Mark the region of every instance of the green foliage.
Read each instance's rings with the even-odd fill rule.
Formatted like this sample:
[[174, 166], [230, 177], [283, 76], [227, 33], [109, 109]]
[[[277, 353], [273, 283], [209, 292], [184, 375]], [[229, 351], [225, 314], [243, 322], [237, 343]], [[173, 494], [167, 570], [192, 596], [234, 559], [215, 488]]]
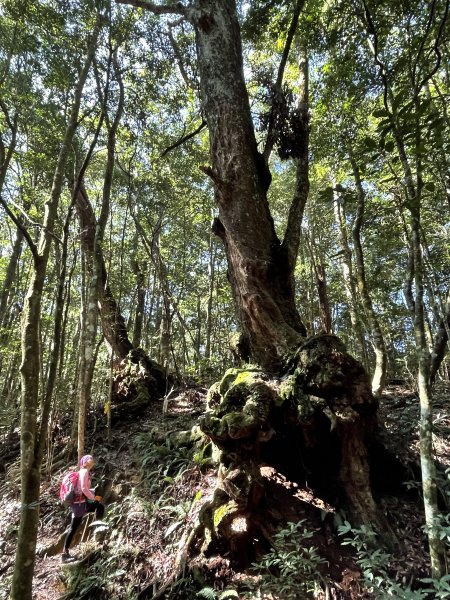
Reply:
[[201, 598], [205, 600], [217, 600], [217, 596], [216, 592], [213, 588], [209, 587], [205, 587], [196, 594], [196, 597]]
[[[95, 597], [100, 599], [123, 600], [134, 600], [138, 597], [132, 589], [126, 589], [118, 594], [118, 584], [123, 581], [130, 564], [135, 559], [133, 549], [123, 543], [112, 546], [107, 552], [97, 552], [93, 561], [81, 562], [79, 566], [75, 564], [64, 570], [67, 589], [72, 600], [82, 599], [88, 597]], [[91, 551], [88, 547], [86, 554], [86, 559]]]
[[[438, 580], [431, 578], [424, 578], [420, 580], [425, 585], [419, 589], [412, 589], [409, 585], [405, 586], [394, 580], [389, 572], [389, 566], [392, 556], [380, 549], [378, 537], [371, 527], [363, 525], [359, 528], [353, 528], [347, 520], [338, 528], [340, 536], [348, 536], [343, 538], [342, 545], [350, 545], [356, 550], [357, 564], [361, 568], [363, 584], [370, 590], [374, 599], [396, 598], [400, 600], [431, 600], [449, 597], [450, 587], [450, 575], [446, 575]], [[448, 534], [447, 528], [443, 527], [443, 540]]]
[[271, 593], [286, 599], [297, 599], [301, 593], [303, 598], [312, 597], [313, 591], [318, 591], [325, 582], [320, 569], [326, 564], [325, 560], [319, 556], [315, 547], [311, 545], [310, 541], [314, 534], [305, 527], [305, 520], [295, 523], [289, 522], [286, 527], [275, 534], [271, 550], [258, 562], [253, 564], [253, 571], [259, 576], [257, 582], [249, 586], [253, 593]]
[[161, 479], [169, 484], [182, 476], [186, 469], [210, 464], [210, 458], [206, 455], [210, 450], [210, 444], [201, 439], [198, 444], [183, 434], [183, 440], [177, 442], [176, 435], [173, 440], [169, 437], [163, 438], [156, 431], [146, 433], [142, 433], [135, 437], [135, 444], [140, 456], [142, 480], [144, 485], [151, 490], [160, 485]]

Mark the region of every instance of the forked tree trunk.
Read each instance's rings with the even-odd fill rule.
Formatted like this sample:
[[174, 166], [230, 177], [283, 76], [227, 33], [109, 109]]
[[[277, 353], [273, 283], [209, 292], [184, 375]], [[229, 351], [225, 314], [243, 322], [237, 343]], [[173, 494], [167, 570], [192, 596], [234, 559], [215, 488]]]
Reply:
[[[300, 348], [291, 364], [292, 388], [296, 393], [284, 393], [284, 398], [296, 398], [296, 403], [311, 395], [322, 398], [322, 409], [331, 412], [341, 444], [342, 459], [340, 479], [356, 520], [373, 523], [379, 527], [383, 521], [371, 496], [367, 458], [365, 425], [372, 424], [376, 408], [367, 377], [361, 365], [347, 354], [341, 342], [332, 336], [318, 336], [305, 342], [305, 331], [295, 304], [292, 271], [295, 264], [276, 235], [266, 196], [268, 174], [257, 150], [243, 72], [240, 34], [234, 3], [227, 0], [204, 0], [186, 12], [195, 26], [202, 99], [209, 130], [212, 167], [206, 170], [215, 183], [219, 215], [214, 229], [224, 242], [228, 261], [229, 276], [238, 317], [249, 337], [253, 358], [269, 373], [278, 373], [296, 348]], [[222, 534], [232, 539], [232, 525], [238, 515], [242, 516], [255, 510], [261, 493], [261, 483], [256, 466], [259, 442], [266, 433], [269, 438], [274, 405], [270, 390], [256, 377], [249, 387], [261, 398], [254, 407], [250, 393], [239, 418], [232, 412], [238, 410], [232, 399], [244, 382], [230, 374], [213, 394], [211, 409], [202, 427], [222, 449], [222, 466], [219, 487], [209, 515], [205, 515], [205, 523], [216, 518], [220, 507], [226, 506], [229, 512]], [[244, 492], [235, 496], [237, 488]]]
[[301, 340], [305, 332], [295, 304], [292, 283], [292, 267], [289, 263], [287, 252], [276, 235], [266, 196], [270, 177], [263, 158], [257, 149], [248, 97], [244, 79], [240, 35], [234, 2], [208, 0], [197, 4], [188, 14], [195, 26], [202, 100], [209, 130], [212, 167], [206, 170], [215, 183], [219, 215], [214, 231], [223, 239], [228, 260], [229, 276], [237, 314], [243, 328], [248, 334], [254, 359], [269, 371], [276, 372], [282, 362], [282, 357]]
[[[264, 532], [264, 523], [256, 517], [264, 486], [260, 470], [262, 445], [268, 442], [291, 409], [297, 412], [299, 429], [313, 427], [315, 413], [327, 414], [337, 432], [342, 458], [338, 476], [356, 520], [381, 526], [382, 520], [371, 495], [366, 445], [366, 427], [373, 425], [376, 406], [367, 377], [359, 363], [347, 354], [341, 342], [333, 336], [318, 336], [305, 340], [306, 333], [295, 304], [293, 271], [299, 242], [298, 220], [307, 182], [298, 184], [283, 244], [277, 237], [266, 194], [271, 179], [263, 156], [258, 153], [243, 70], [241, 39], [235, 2], [231, 0], [199, 0], [189, 5], [161, 6], [139, 2], [141, 6], [157, 13], [174, 12], [185, 16], [195, 29], [202, 104], [209, 130], [211, 166], [203, 169], [214, 181], [219, 214], [213, 229], [224, 242], [228, 263], [228, 273], [238, 320], [249, 337], [253, 359], [262, 366], [248, 371], [232, 370], [210, 390], [207, 413], [202, 423], [203, 430], [221, 449], [218, 485], [212, 501], [205, 504], [200, 519], [201, 528], [208, 531], [204, 538], [239, 562], [251, 559], [250, 549], [256, 535]], [[279, 376], [283, 368], [288, 376], [281, 385], [279, 380], [268, 381], [272, 375]], [[136, 4], [136, 0], [118, 0], [123, 3]]]

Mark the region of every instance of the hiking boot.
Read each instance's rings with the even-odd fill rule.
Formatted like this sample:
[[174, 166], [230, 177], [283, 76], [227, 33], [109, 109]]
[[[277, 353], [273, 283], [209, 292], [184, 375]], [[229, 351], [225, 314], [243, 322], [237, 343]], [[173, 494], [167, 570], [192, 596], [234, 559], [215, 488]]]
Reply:
[[69, 562], [72, 558], [72, 557], [69, 552], [70, 551], [64, 550], [61, 556], [61, 562], [64, 563]]

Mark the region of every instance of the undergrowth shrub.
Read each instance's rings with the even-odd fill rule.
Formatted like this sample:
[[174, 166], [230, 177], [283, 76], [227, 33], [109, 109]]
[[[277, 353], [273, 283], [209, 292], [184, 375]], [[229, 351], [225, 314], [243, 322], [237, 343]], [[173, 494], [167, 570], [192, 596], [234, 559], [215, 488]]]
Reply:
[[[130, 566], [135, 561], [135, 553], [132, 547], [125, 544], [115, 544], [105, 552], [97, 550], [98, 554], [91, 563], [74, 565], [64, 569], [65, 574], [66, 596], [72, 600], [95, 598], [99, 600], [136, 600], [136, 595], [131, 584], [126, 582], [129, 574]], [[87, 545], [87, 555], [91, 550]]]
[[208, 455], [210, 451], [210, 443], [202, 443], [201, 438], [196, 441], [188, 440], [181, 442], [176, 438], [172, 440], [169, 436], [161, 440], [161, 434], [155, 431], [138, 434], [134, 440], [141, 464], [141, 476], [143, 484], [151, 491], [161, 488], [161, 479], [167, 483], [173, 483], [176, 478], [180, 478], [186, 470], [195, 467], [209, 466], [212, 462]]
[[[355, 550], [358, 564], [362, 573], [362, 582], [372, 594], [373, 599], [394, 598], [398, 600], [433, 600], [450, 598], [450, 575], [446, 575], [440, 579], [426, 578], [420, 580], [424, 587], [418, 589], [412, 589], [410, 585], [403, 586], [392, 578], [388, 568], [393, 556], [380, 549], [376, 533], [369, 527], [363, 525], [359, 528], [352, 528], [349, 522], [345, 521], [338, 529], [340, 535], [345, 536], [341, 545], [351, 545]], [[449, 538], [450, 528], [441, 527], [441, 539]]]
[[327, 561], [318, 555], [317, 550], [309, 541], [313, 536], [313, 532], [307, 529], [304, 519], [296, 523], [289, 522], [286, 527], [275, 534], [271, 550], [258, 562], [253, 564], [253, 572], [258, 576], [256, 582], [247, 582], [250, 594], [245, 597], [251, 600], [256, 600], [264, 597], [263, 594], [271, 593], [277, 598], [283, 598], [283, 600], [296, 600], [300, 598], [313, 598], [322, 588], [326, 588], [327, 584], [321, 573], [321, 568]]

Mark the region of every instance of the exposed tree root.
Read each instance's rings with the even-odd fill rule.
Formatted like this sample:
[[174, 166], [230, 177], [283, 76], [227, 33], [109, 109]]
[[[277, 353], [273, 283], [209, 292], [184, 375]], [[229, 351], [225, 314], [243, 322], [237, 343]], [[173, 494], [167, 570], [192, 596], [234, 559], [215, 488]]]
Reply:
[[221, 382], [213, 385], [208, 394], [207, 411], [201, 422], [201, 429], [211, 440], [219, 452], [218, 480], [213, 499], [202, 508], [200, 518], [198, 551], [228, 553], [231, 561], [241, 568], [247, 566], [258, 553], [258, 548], [270, 542], [271, 524], [259, 517], [261, 501], [265, 494], [260, 470], [261, 464], [280, 464], [291, 470], [291, 479], [300, 483], [307, 477], [325, 488], [332, 481], [354, 524], [370, 524], [380, 532], [390, 532], [386, 520], [374, 501], [371, 490], [367, 446], [376, 429], [377, 400], [372, 394], [369, 379], [360, 363], [347, 353], [342, 342], [333, 335], [319, 335], [306, 340], [287, 362], [283, 378], [273, 378], [257, 367], [228, 370]]

